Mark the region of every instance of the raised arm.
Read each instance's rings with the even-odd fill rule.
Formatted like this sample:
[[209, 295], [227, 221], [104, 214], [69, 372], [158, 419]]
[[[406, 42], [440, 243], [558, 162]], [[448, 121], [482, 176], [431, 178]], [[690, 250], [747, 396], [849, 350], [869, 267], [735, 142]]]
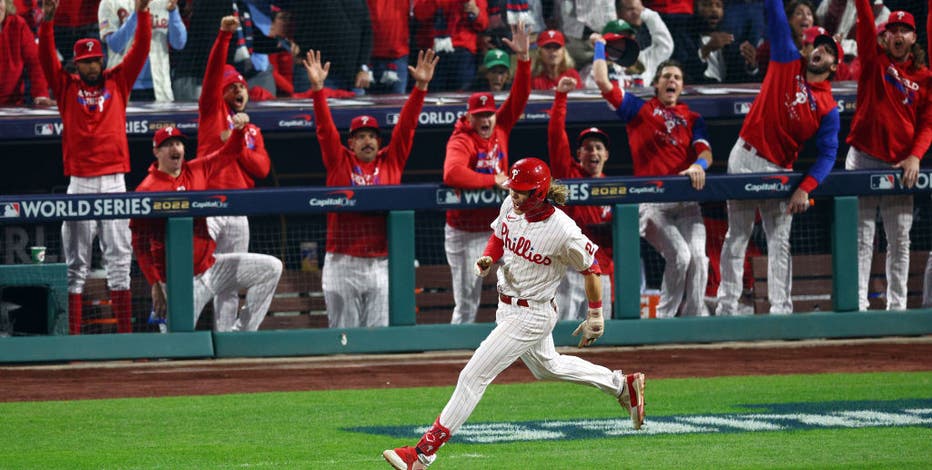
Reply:
[[877, 37], [874, 12], [870, 0], [855, 0], [855, 5], [857, 14], [856, 31], [857, 52], [862, 64], [872, 63], [879, 53], [879, 48], [877, 42]]
[[40, 25], [39, 34], [39, 61], [47, 82], [52, 89], [56, 98], [60, 97], [62, 93], [65, 78], [62, 72], [62, 66], [58, 56], [54, 35], [54, 16], [60, 0], [45, 0], [42, 5], [44, 22]]
[[793, 40], [792, 32], [781, 0], [764, 0], [765, 8], [765, 15], [767, 22], [767, 30], [769, 37], [771, 48], [771, 56], [772, 60], [782, 63], [787, 63], [800, 59], [800, 54]]
[[339, 133], [332, 118], [324, 88], [324, 84], [330, 69], [330, 62], [322, 63], [319, 51], [309, 50], [306, 55], [304, 64], [311, 86], [311, 96], [313, 100], [314, 113], [317, 121], [316, 132], [322, 153], [323, 163], [328, 170], [335, 168], [343, 157], [343, 148]]
[[523, 114], [531, 92], [531, 65], [528, 53], [530, 45], [529, 34], [526, 26], [522, 21], [516, 25], [511, 25], [512, 39], [502, 38], [503, 42], [515, 52], [518, 60], [514, 81], [508, 97], [496, 114], [496, 125], [509, 133]]
[[670, 31], [657, 12], [645, 7], [641, 14], [641, 19], [651, 35], [651, 45], [642, 50], [640, 54], [646, 58], [641, 62], [657, 64], [669, 59], [672, 55], [674, 50], [674, 42]]
[[216, 129], [213, 125], [202, 121], [206, 119], [215, 119], [216, 108], [223, 100], [223, 90], [220, 85], [222, 85], [224, 65], [226, 64], [230, 41], [239, 24], [239, 20], [233, 16], [227, 16], [221, 19], [220, 29], [210, 52], [202, 84], [202, 92], [199, 101], [199, 127], [205, 130]]
[[432, 50], [422, 51], [418, 53], [417, 67], [408, 66], [409, 76], [415, 80], [415, 86], [412, 90], [400, 113], [398, 121], [393, 131], [388, 154], [390, 158], [396, 158], [402, 167], [405, 163], [409, 156], [413, 141], [415, 131], [429, 84], [433, 77], [435, 68], [440, 58]]
[[148, 7], [150, 0], [136, 0], [136, 15], [138, 23], [134, 37], [133, 44], [122, 62], [119, 66], [121, 69], [120, 75], [121, 84], [126, 91], [131, 90], [134, 83], [145, 65], [150, 50], [152, 34], [152, 22]]
[[568, 77], [562, 77], [557, 85], [547, 133], [549, 158], [552, 174], [555, 178], [566, 178], [571, 176], [571, 170], [573, 163], [569, 141], [565, 127], [568, 97], [568, 92], [575, 88], [576, 80]]
[[177, 0], [168, 0], [166, 7], [169, 13], [168, 37], [168, 41], [172, 49], [181, 50], [185, 47], [188, 38], [187, 29], [183, 21], [177, 6]]

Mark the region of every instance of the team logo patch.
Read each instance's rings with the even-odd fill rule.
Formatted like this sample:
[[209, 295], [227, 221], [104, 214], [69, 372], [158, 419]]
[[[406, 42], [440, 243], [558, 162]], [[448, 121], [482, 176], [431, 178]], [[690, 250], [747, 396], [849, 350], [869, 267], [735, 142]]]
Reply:
[[[452, 437], [452, 441], [470, 444], [492, 444], [496, 443], [611, 438], [646, 438], [659, 435], [761, 432], [786, 432], [821, 429], [849, 429], [871, 427], [915, 427], [932, 428], [932, 399], [889, 401], [831, 402], [747, 405], [751, 412], [734, 414], [649, 416], [641, 430], [635, 432], [628, 417], [605, 419], [580, 418], [571, 420], [494, 423], [467, 423]], [[423, 426], [386, 426], [382, 427], [359, 427], [346, 429], [347, 431], [390, 436], [401, 439], [417, 439], [430, 428]]]
[[872, 190], [885, 190], [894, 189], [895, 185], [895, 175], [891, 174], [885, 175], [871, 175], [871, 184], [870, 186]]

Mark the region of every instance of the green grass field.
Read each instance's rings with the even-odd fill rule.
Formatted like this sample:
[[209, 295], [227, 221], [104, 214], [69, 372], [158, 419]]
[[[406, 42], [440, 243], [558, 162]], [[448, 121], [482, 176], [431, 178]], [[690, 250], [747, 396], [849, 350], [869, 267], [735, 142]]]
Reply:
[[[631, 428], [614, 399], [587, 387], [558, 383], [492, 385], [463, 430], [441, 452], [431, 469], [692, 468], [932, 468], [932, 372], [916, 373], [836, 374], [650, 380], [647, 384], [647, 433], [610, 435]], [[0, 403], [0, 469], [140, 468], [195, 469], [260, 468], [356, 469], [389, 468], [380, 455], [385, 448], [414, 444], [420, 435], [405, 437], [351, 429], [427, 426], [438, 415], [453, 387], [248, 394], [162, 398], [13, 403]], [[716, 430], [678, 433], [659, 432], [676, 423], [707, 423], [714, 416], [739, 416], [754, 413], [753, 419], [739, 419], [741, 426], [768, 420], [773, 413], [840, 416], [857, 427], [828, 425], [753, 432], [712, 425]], [[578, 432], [569, 438], [470, 443], [462, 441], [466, 428], [489, 423], [518, 423], [546, 428], [555, 422], [571, 423]], [[776, 406], [777, 411], [763, 409], [752, 405]], [[882, 410], [880, 414], [863, 412], [865, 408]]]

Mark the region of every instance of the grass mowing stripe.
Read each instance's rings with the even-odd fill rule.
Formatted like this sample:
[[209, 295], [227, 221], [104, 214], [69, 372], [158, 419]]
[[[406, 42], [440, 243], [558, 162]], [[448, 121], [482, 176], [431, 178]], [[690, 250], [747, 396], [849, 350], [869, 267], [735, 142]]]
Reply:
[[[387, 468], [379, 455], [384, 448], [414, 443], [416, 435], [409, 440], [345, 431], [356, 426], [427, 425], [435, 418], [453, 389], [448, 387], [249, 394], [209, 396], [0, 404], [0, 431], [6, 440], [0, 448], [0, 468], [165, 468], [198, 469], [231, 468]], [[543, 441], [485, 445], [453, 443], [445, 448], [433, 469], [460, 468], [620, 468], [632, 466], [718, 468], [877, 466], [900, 468], [927, 466], [932, 450], [932, 431], [927, 426], [744, 433], [636, 436], [553, 442]], [[662, 416], [757, 412], [749, 404], [915, 399], [932, 399], [932, 372], [914, 373], [835, 374], [647, 380], [648, 416]], [[491, 386], [468, 423], [618, 418], [622, 412], [613, 399], [595, 390], [569, 383], [540, 383]]]

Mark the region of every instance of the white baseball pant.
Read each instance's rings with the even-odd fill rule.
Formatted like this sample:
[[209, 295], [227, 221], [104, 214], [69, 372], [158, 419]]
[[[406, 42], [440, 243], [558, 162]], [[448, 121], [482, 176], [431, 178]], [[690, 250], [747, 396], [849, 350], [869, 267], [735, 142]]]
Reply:
[[389, 326], [389, 284], [388, 261], [387, 257], [367, 258], [327, 252], [325, 256], [322, 272], [322, 286], [330, 328], [379, 327]]
[[[64, 221], [62, 225], [62, 240], [67, 268], [68, 291], [72, 294], [81, 294], [91, 265], [93, 250], [93, 241], [97, 236], [103, 256], [103, 263], [106, 270], [108, 287], [112, 291], [130, 290], [130, 270], [132, 258], [131, 232], [128, 219], [107, 219], [100, 220]], [[83, 177], [71, 176], [67, 194], [108, 193], [126, 193], [124, 174], [118, 173], [93, 177]]]
[[[557, 288], [555, 300], [557, 305], [558, 315], [558, 321], [577, 320], [583, 320], [588, 312], [588, 302], [585, 290], [585, 277], [577, 271], [570, 268]], [[601, 278], [603, 297], [603, 318], [612, 318], [612, 289], [610, 276], [602, 274]]]
[[[248, 252], [250, 234], [248, 216], [219, 216], [206, 218], [209, 234], [216, 244], [215, 254], [238, 253], [244, 253]], [[233, 330], [236, 323], [239, 307], [239, 292], [235, 290], [218, 292], [213, 301], [215, 319], [214, 320], [214, 331], [224, 332]]]
[[217, 293], [233, 290], [247, 289], [245, 308], [241, 313], [239, 320], [239, 329], [243, 331], [256, 331], [265, 317], [275, 292], [282, 270], [282, 262], [273, 256], [251, 253], [230, 253], [228, 254], [215, 254], [215, 263], [211, 268], [194, 278], [194, 308], [196, 324], [203, 308]]
[[706, 233], [699, 204], [695, 202], [675, 202], [673, 203], [647, 203], [639, 205], [639, 222], [641, 235], [661, 254], [665, 262], [660, 297], [656, 312], [657, 318], [671, 318], [679, 314], [683, 316], [707, 316], [708, 312], [704, 300], [708, 276], [708, 267], [709, 261], [706, 255]]
[[[874, 242], [878, 209], [887, 240], [887, 252], [885, 269], [887, 278], [886, 310], [905, 310], [907, 305], [907, 288], [910, 254], [910, 232], [913, 221], [913, 195], [906, 194], [886, 196], [859, 196], [858, 233], [858, 284], [859, 310], [869, 309], [868, 292], [871, 264], [874, 251]], [[891, 170], [891, 164], [875, 158], [850, 146], [845, 165], [846, 170], [877, 169]]]
[[[787, 314], [793, 311], [791, 294], [792, 282], [792, 260], [790, 254], [789, 239], [793, 215], [787, 213], [788, 198], [758, 200], [727, 200], [728, 228], [722, 250], [720, 263], [721, 279], [717, 295], [718, 301], [716, 316], [736, 315], [738, 311], [738, 302], [742, 292], [742, 283], [746, 248], [755, 223], [755, 210], [759, 211], [767, 241], [768, 255], [768, 296], [771, 314]], [[728, 174], [775, 172], [785, 172], [784, 168], [758, 156], [755, 149], [745, 149], [746, 142], [739, 137], [729, 156], [728, 165]]]
[[483, 254], [491, 232], [471, 232], [460, 230], [445, 224], [445, 248], [446, 258], [451, 270], [454, 299], [455, 305], [451, 319], [451, 324], [474, 323], [481, 298], [483, 278], [476, 276], [474, 269], [475, 262]]
[[496, 326], [475, 352], [459, 375], [455, 390], [439, 417], [439, 421], [454, 434], [468, 418], [482, 397], [487, 387], [502, 371], [520, 357], [538, 380], [562, 380], [595, 387], [616, 398], [623, 390], [624, 380], [620, 371], [615, 372], [577, 357], [557, 354], [551, 334], [557, 319], [553, 303], [528, 301], [528, 308], [499, 302], [496, 314]]

